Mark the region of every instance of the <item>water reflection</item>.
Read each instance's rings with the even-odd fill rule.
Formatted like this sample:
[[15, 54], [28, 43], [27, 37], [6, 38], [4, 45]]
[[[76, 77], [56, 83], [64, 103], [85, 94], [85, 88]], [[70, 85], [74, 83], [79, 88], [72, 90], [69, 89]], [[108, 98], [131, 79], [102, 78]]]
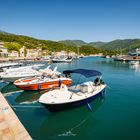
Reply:
[[15, 86], [11, 83], [9, 83], [5, 85], [1, 90], [1, 91], [4, 95], [5, 96], [10, 96], [10, 95], [21, 91], [23, 90], [21, 90]]
[[43, 93], [47, 92], [47, 90], [42, 90], [44, 91], [24, 91], [19, 95], [16, 97], [15, 102], [21, 104], [25, 104], [36, 103], [41, 95], [41, 94], [45, 94]]
[[8, 82], [4, 82], [3, 80], [0, 80], [0, 92], [6, 85], [10, 84]]
[[126, 67], [127, 68], [128, 67], [128, 63], [121, 62], [119, 61], [115, 61], [111, 59], [110, 60], [106, 60], [98, 61], [93, 62], [93, 64], [104, 66], [108, 67], [108, 66], [116, 68], [117, 66], [117, 68], [120, 67]]
[[139, 73], [140, 71], [140, 65], [129, 65], [129, 68], [135, 70], [135, 72]]
[[[92, 112], [96, 112], [103, 103], [100, 97], [99, 97], [93, 101], [91, 105], [93, 107], [93, 111], [91, 112], [87, 111], [89, 110], [85, 106], [78, 108], [73, 109], [64, 111], [63, 112], [59, 112], [51, 114], [46, 118], [42, 124], [40, 131], [42, 137], [45, 139], [45, 138], [50, 139], [64, 139], [67, 137], [73, 137], [78, 138], [76, 137], [81, 137], [82, 140], [84, 135], [85, 137], [87, 132], [92, 130], [96, 124], [97, 122], [97, 120], [93, 117], [94, 113]], [[88, 125], [88, 129], [87, 127]]]

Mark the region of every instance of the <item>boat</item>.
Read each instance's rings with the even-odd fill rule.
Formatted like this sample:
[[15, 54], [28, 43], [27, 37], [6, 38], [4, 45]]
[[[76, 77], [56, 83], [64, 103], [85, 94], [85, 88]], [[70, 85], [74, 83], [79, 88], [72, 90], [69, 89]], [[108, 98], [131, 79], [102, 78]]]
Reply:
[[36, 70], [38, 67], [43, 66], [41, 65], [34, 65], [30, 66], [23, 66], [11, 68], [7, 69], [7, 68], [2, 70], [4, 71], [0, 73], [0, 78], [6, 82], [13, 82], [18, 79], [26, 77], [32, 77], [36, 76], [40, 74], [40, 72]]
[[129, 61], [129, 64], [132, 65], [139, 65], [139, 61]]
[[57, 67], [56, 67], [52, 70], [51, 71], [50, 66], [48, 66], [47, 69], [41, 71], [42, 74], [38, 76], [30, 78], [23, 78], [19, 79], [14, 82], [14, 85], [23, 90], [42, 90], [49, 89], [47, 90], [60, 86], [61, 82], [63, 84], [65, 84], [69, 86], [72, 84], [72, 80], [68, 77], [66, 77], [60, 76], [61, 73], [57, 71]]
[[0, 68], [6, 68], [11, 67], [24, 65], [21, 63], [12, 63], [6, 62], [8, 63], [4, 62], [6, 63], [0, 63]]
[[38, 75], [39, 74], [38, 71], [31, 69], [25, 69], [24, 71], [16, 72], [5, 73], [5, 72], [0, 75], [0, 78], [7, 82], [13, 82], [18, 79], [25, 77], [33, 77]]
[[45, 77], [46, 76], [52, 76], [57, 75], [57, 76], [61, 74], [61, 72], [57, 71], [57, 66], [53, 69], [52, 70], [51, 65], [48, 66], [48, 67], [44, 69], [40, 69], [39, 72], [42, 74], [40, 75]]
[[84, 82], [80, 84], [73, 86], [72, 86], [68, 88], [66, 85], [62, 84], [61, 85], [59, 89], [57, 89], [47, 92], [40, 96], [39, 100], [39, 104], [40, 103], [46, 107], [50, 112], [54, 112], [59, 111], [66, 109], [77, 107], [85, 105], [87, 106], [89, 110], [92, 110], [90, 104], [99, 94], [102, 98], [105, 91], [106, 85], [103, 81], [102, 83], [101, 75], [103, 75], [98, 71], [94, 70], [80, 69], [76, 69], [74, 70], [67, 70], [63, 72], [64, 74], [69, 75], [72, 73], [75, 73], [80, 74], [86, 77], [87, 78], [95, 76], [97, 77], [94, 81], [90, 81]]
[[14, 85], [23, 90], [42, 90], [49, 89], [53, 89], [60, 86], [60, 83], [65, 84], [69, 86], [72, 84], [72, 80], [70, 78], [55, 76], [53, 77], [39, 77], [27, 78], [23, 78], [15, 81], [14, 84]]
[[56, 58], [52, 59], [52, 62], [55, 63], [69, 63], [73, 61], [73, 58], [71, 57], [65, 57], [63, 58]]

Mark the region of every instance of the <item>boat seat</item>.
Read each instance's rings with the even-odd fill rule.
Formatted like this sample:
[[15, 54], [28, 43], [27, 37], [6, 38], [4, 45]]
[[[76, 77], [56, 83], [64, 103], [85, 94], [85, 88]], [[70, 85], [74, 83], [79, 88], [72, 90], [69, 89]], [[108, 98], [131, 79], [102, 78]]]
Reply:
[[67, 86], [65, 84], [61, 84], [60, 88], [60, 92], [61, 91], [67, 92], [68, 90]]
[[93, 92], [95, 88], [92, 84], [89, 84], [85, 85], [87, 84], [83, 84], [81, 85], [80, 86], [80, 91], [84, 93], [89, 93]]

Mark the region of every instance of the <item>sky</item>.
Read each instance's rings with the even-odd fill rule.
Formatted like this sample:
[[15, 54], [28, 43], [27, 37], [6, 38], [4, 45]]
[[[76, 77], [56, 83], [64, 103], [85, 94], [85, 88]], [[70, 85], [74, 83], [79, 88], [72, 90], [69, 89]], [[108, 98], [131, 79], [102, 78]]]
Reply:
[[103, 41], [108, 42], [117, 39], [127, 39], [140, 38], [140, 0], [0, 0], [0, 30], [16, 34], [31, 36], [39, 39], [52, 40], [56, 41], [69, 39], [72, 40], [82, 40], [88, 42]]

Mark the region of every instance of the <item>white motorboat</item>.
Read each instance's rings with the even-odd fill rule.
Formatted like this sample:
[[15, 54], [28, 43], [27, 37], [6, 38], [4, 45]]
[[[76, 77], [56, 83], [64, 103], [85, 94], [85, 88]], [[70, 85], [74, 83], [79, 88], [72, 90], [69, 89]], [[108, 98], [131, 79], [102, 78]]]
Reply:
[[14, 71], [10, 72], [12, 71], [8, 72], [3, 72], [0, 74], [0, 78], [7, 82], [13, 82], [18, 79], [25, 77], [30, 77], [37, 76], [39, 74], [38, 71], [31, 69], [24, 69], [22, 70], [21, 68], [20, 70]]
[[15, 63], [3, 62], [5, 63], [0, 63], [0, 68], [3, 68], [16, 66], [21, 66], [23, 64], [21, 63]]
[[40, 74], [40, 72], [36, 70], [38, 67], [43, 66], [41, 65], [32, 65], [28, 66], [25, 66], [15, 67], [7, 69], [8, 68], [3, 69], [3, 72], [0, 73], [0, 78], [4, 80], [6, 82], [13, 82], [18, 79], [28, 77], [32, 77], [36, 76]]
[[56, 58], [52, 59], [52, 62], [55, 63], [69, 63], [73, 61], [73, 58], [71, 57], [65, 57], [63, 58]]
[[[66, 85], [62, 84], [60, 88], [61, 89], [56, 89], [52, 91], [47, 92], [44, 94], [39, 98], [39, 102], [43, 105], [51, 112], [59, 111], [62, 110], [66, 109], [80, 106], [85, 105], [87, 105], [88, 109], [91, 110], [90, 102], [99, 95], [103, 96], [104, 91], [105, 93], [106, 84], [104, 84], [100, 78], [97, 78], [94, 82], [92, 81], [85, 82], [81, 84], [74, 86], [68, 88]], [[63, 73], [67, 75], [69, 75], [72, 73], [78, 73], [84, 75], [85, 77], [100, 76], [101, 76], [101, 73], [97, 71], [93, 70], [77, 69], [76, 70], [72, 70], [64, 71]]]

